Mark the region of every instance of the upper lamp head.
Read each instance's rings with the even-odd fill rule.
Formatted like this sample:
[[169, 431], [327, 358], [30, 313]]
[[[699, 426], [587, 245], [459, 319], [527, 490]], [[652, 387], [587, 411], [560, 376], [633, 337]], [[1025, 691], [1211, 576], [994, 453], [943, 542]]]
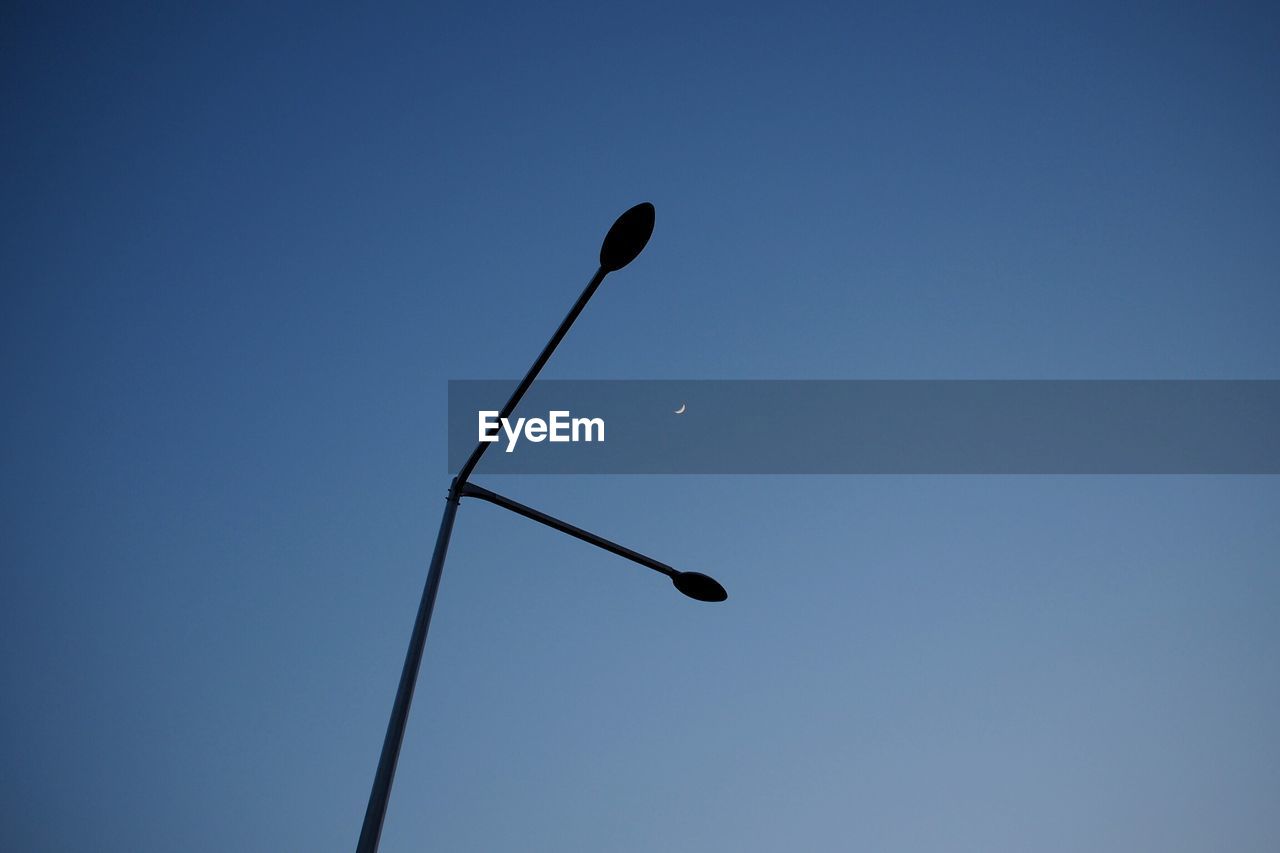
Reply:
[[698, 601], [709, 602], [721, 602], [727, 600], [727, 592], [716, 580], [707, 575], [695, 572], [677, 572], [672, 578], [673, 585], [683, 594]]
[[616, 271], [624, 267], [632, 261], [642, 252], [650, 238], [654, 229], [656, 212], [652, 203], [644, 202], [631, 208], [618, 217], [605, 236], [600, 252], [600, 267], [608, 272]]

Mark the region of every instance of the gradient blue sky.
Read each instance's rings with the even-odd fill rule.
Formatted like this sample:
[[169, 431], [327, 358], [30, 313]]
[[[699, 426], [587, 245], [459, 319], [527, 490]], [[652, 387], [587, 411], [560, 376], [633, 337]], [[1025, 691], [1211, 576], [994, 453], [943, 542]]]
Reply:
[[[616, 214], [641, 199], [656, 203], [658, 226], [646, 254], [602, 288], [545, 373], [561, 378], [1280, 378], [1280, 15], [1271, 4], [734, 4], [290, 5], [5, 5], [0, 17], [3, 519], [0, 847], [10, 851], [347, 850], [354, 846], [445, 491], [445, 381], [519, 376], [592, 271], [600, 237]], [[1279, 481], [1265, 477], [483, 477], [477, 481], [674, 563], [715, 573], [732, 593], [721, 607], [686, 601], [652, 574], [482, 503], [462, 507], [384, 834], [383, 850], [510, 851], [1273, 851], [1280, 848]]]

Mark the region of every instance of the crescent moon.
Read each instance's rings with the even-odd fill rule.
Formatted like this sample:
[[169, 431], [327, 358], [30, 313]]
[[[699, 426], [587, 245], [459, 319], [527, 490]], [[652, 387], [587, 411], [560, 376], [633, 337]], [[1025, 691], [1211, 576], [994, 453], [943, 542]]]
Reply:
[[686, 409], [686, 405], [683, 401], [681, 405], [677, 410], [673, 410], [675, 414], [681, 414], [685, 413]]

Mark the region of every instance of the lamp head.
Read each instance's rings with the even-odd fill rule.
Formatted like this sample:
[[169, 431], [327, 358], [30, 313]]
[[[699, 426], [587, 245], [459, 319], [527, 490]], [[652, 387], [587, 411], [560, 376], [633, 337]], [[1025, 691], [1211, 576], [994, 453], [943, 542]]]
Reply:
[[618, 217], [605, 236], [600, 252], [600, 266], [608, 272], [616, 271], [624, 267], [636, 258], [644, 249], [652, 234], [655, 223], [656, 210], [651, 203], [643, 202], [631, 208]]
[[698, 601], [709, 602], [720, 602], [727, 600], [727, 592], [717, 581], [707, 575], [695, 572], [678, 572], [671, 576], [674, 586], [683, 594]]

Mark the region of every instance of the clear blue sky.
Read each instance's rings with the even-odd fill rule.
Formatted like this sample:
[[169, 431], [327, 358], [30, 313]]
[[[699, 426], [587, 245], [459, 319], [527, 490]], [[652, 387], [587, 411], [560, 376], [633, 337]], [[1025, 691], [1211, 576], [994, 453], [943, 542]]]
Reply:
[[[601, 235], [618, 212], [643, 199], [656, 203], [658, 228], [644, 256], [606, 283], [545, 373], [558, 378], [1280, 378], [1280, 15], [1273, 4], [577, 4], [487, 5], [59, 7], [8, 3], [0, 14], [3, 431], [0, 752], [0, 848], [16, 851], [340, 851], [353, 849], [443, 500], [446, 380], [519, 376], [591, 272]], [[477, 481], [676, 564], [713, 572], [732, 592], [725, 606], [687, 602], [651, 574], [482, 503], [462, 507], [384, 834], [384, 851], [1269, 851], [1280, 849], [1279, 481], [1264, 477], [483, 477]]]

